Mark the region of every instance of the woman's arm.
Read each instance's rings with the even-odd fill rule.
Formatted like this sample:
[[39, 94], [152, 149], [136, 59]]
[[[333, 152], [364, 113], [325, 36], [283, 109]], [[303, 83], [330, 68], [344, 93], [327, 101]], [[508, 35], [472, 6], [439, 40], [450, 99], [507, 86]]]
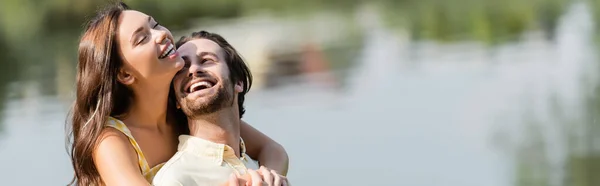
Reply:
[[252, 159], [258, 160], [261, 165], [267, 167], [276, 171], [280, 174], [286, 176], [288, 169], [289, 161], [287, 153], [283, 147], [283, 146], [251, 126], [247, 122], [242, 121], [240, 129], [242, 138], [243, 138], [246, 144], [246, 152]]
[[118, 130], [111, 128], [105, 128], [100, 138], [99, 143], [95, 150], [93, 152], [93, 157], [95, 165], [103, 181], [106, 186], [150, 186], [150, 185], [141, 174], [136, 153], [129, 142], [128, 138]]

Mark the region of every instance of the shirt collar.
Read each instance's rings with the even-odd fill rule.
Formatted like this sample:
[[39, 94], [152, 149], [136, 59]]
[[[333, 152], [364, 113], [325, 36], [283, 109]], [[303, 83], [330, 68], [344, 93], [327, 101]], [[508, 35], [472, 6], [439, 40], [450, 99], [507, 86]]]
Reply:
[[[190, 152], [195, 155], [201, 156], [208, 157], [214, 160], [218, 164], [222, 164], [224, 157], [236, 157], [234, 149], [229, 146], [224, 144], [216, 143], [200, 138], [188, 135], [180, 135], [179, 140], [178, 151], [186, 151]], [[245, 144], [242, 138], [240, 136], [240, 155], [241, 153], [240, 159], [245, 160], [245, 156], [246, 149]]]

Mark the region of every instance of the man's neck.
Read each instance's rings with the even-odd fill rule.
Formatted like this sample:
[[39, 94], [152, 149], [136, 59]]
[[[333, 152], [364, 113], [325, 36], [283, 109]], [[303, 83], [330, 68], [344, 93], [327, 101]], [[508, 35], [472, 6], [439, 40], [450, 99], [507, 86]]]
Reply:
[[233, 109], [226, 108], [217, 112], [210, 114], [199, 116], [194, 117], [196, 118], [188, 118], [188, 123], [190, 131], [190, 135], [196, 137], [204, 139], [215, 143], [224, 144], [230, 146], [234, 151], [236, 156], [240, 157], [240, 121], [239, 117]]

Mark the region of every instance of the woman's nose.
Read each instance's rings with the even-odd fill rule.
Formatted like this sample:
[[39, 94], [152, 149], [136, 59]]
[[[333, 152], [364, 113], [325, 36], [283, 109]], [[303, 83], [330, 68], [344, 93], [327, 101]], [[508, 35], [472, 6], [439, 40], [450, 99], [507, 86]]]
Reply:
[[155, 38], [155, 42], [160, 45], [165, 44], [169, 41], [168, 38], [168, 33], [167, 35], [166, 31], [160, 30], [154, 30], [155, 34], [156, 32], [157, 37]]

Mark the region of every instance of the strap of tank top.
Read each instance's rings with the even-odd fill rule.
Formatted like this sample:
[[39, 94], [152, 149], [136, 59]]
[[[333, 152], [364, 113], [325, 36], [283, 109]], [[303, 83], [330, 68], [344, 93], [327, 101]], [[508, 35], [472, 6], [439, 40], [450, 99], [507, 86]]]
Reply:
[[138, 162], [143, 174], [144, 174], [150, 171], [150, 168], [147, 162], [145, 157], [142, 152], [141, 149], [138, 144], [133, 137], [130, 131], [125, 124], [121, 121], [115, 118], [111, 117], [109, 117], [109, 119], [107, 123], [107, 126], [112, 127], [120, 131], [127, 136], [130, 142], [134, 148], [138, 156]]
[[246, 148], [244, 140], [240, 137], [240, 143], [241, 159], [244, 160], [245, 158], [244, 154], [246, 154]]

